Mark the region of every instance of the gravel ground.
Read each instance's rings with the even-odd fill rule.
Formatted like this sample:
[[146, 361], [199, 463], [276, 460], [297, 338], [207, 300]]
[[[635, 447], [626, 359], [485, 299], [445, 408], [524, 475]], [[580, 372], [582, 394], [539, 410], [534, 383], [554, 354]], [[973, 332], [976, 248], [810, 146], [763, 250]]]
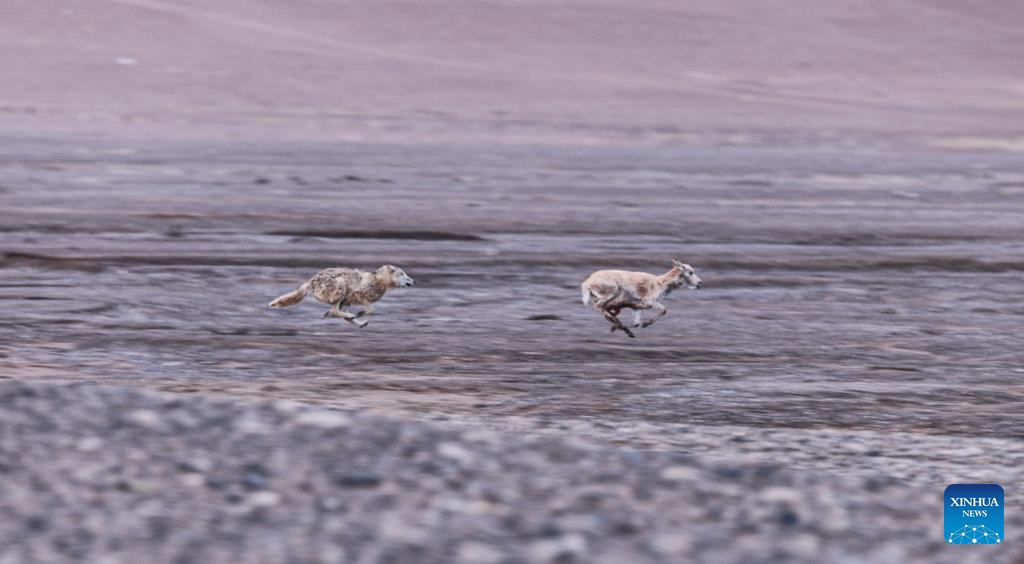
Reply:
[[711, 462], [695, 457], [594, 446], [584, 442], [520, 436], [329, 410], [288, 402], [249, 402], [168, 395], [116, 387], [9, 382], [0, 385], [0, 562], [386, 562], [910, 562], [1008, 562], [1013, 554], [1005, 547], [957, 548], [955, 554], [941, 541], [941, 493], [889, 479], [827, 475], [747, 462]]

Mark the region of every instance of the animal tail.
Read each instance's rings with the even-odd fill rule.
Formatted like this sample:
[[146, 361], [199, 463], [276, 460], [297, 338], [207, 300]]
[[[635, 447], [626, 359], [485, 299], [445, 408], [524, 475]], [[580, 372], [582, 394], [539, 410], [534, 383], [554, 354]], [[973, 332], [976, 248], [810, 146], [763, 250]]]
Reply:
[[584, 286], [582, 289], [582, 302], [585, 306], [590, 303], [590, 300], [593, 295], [588, 287]]
[[269, 307], [285, 307], [293, 305], [302, 301], [308, 292], [309, 286], [308, 282], [291, 292], [281, 295], [269, 303]]

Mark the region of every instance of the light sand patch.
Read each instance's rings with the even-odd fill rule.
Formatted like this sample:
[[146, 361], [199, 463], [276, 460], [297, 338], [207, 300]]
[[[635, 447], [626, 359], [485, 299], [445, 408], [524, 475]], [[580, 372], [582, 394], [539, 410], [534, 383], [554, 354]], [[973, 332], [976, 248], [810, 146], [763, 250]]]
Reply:
[[928, 144], [936, 148], [960, 150], [990, 150], [1012, 152], [1024, 152], [1024, 137], [993, 137], [971, 136], [957, 136], [932, 139]]

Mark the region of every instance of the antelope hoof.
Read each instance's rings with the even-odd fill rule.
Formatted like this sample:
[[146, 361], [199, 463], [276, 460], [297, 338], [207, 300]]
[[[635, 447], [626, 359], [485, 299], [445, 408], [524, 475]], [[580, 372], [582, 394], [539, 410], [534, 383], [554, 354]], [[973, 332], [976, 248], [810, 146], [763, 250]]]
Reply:
[[362, 328], [368, 325], [369, 323], [368, 321], [362, 320], [357, 320], [356, 323], [357, 327]]
[[325, 318], [331, 317], [331, 312], [329, 309], [328, 311], [324, 313], [322, 317]]
[[631, 331], [629, 329], [625, 329], [624, 327], [623, 331], [631, 338], [635, 338], [635, 334]]

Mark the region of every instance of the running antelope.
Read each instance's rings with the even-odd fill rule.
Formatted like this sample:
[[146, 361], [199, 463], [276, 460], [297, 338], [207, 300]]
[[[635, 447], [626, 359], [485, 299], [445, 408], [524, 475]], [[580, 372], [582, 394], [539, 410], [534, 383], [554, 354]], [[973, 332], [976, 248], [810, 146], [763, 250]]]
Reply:
[[[635, 337], [634, 333], [619, 320], [618, 316], [622, 309], [633, 309], [633, 327], [648, 327], [667, 313], [667, 308], [660, 302], [673, 291], [684, 285], [694, 289], [700, 289], [702, 282], [691, 266], [673, 259], [673, 266], [668, 272], [659, 276], [642, 272], [615, 270], [600, 270], [590, 275], [581, 285], [583, 304], [589, 304], [593, 299], [593, 305], [612, 325], [611, 331], [621, 330], [630, 337]], [[658, 310], [657, 316], [644, 321], [640, 312], [650, 309]]]

